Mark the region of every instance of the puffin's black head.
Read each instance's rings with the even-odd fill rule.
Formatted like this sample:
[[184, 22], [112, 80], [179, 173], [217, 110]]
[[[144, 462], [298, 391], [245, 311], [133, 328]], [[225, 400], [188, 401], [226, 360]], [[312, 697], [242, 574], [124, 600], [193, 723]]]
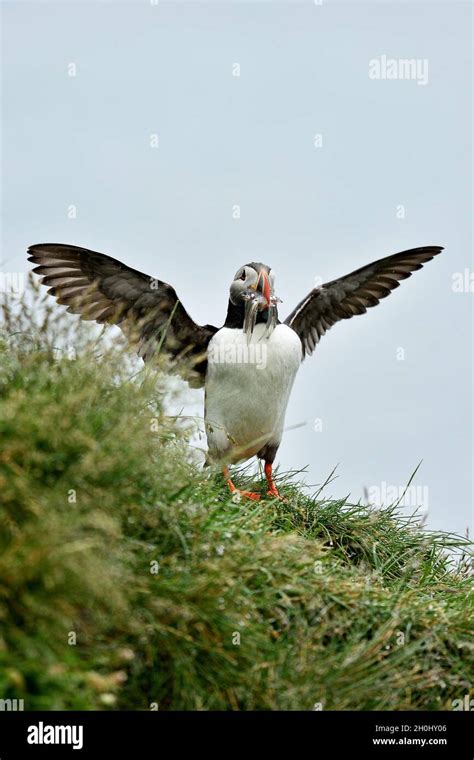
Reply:
[[230, 288], [230, 299], [233, 304], [245, 303], [256, 298], [258, 301], [259, 310], [263, 311], [270, 306], [273, 294], [274, 276], [269, 267], [264, 264], [254, 262], [241, 267], [236, 273]]
[[271, 333], [277, 322], [278, 318], [276, 305], [279, 299], [274, 295], [274, 275], [268, 265], [254, 262], [239, 268], [230, 287], [229, 317], [231, 313], [234, 321], [239, 314], [241, 325], [250, 340], [256, 322], [266, 322], [267, 332]]

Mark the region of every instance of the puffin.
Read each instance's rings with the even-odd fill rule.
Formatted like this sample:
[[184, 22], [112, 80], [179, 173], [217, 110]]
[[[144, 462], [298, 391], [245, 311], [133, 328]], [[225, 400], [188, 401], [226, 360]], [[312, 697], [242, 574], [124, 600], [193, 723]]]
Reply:
[[28, 247], [28, 259], [52, 296], [71, 313], [100, 324], [115, 324], [121, 329], [144, 362], [151, 362], [156, 354], [164, 354], [170, 370], [179, 374], [193, 387], [205, 387], [205, 425], [208, 447], [206, 464], [220, 465], [229, 490], [239, 498], [260, 499], [261, 493], [238, 489], [232, 479], [229, 466], [256, 456], [264, 462], [267, 494], [270, 498], [281, 498], [273, 477], [273, 465], [282, 438], [286, 409], [297, 371], [306, 357], [313, 353], [322, 337], [337, 322], [362, 314], [385, 298], [405, 280], [444, 249], [440, 246], [419, 247], [387, 256], [336, 279], [313, 288], [282, 322], [279, 318], [274, 273], [269, 265], [255, 262], [240, 266], [231, 283], [226, 317], [222, 327], [199, 325], [193, 320], [170, 284], [140, 272], [105, 254], [69, 244], [44, 243]]

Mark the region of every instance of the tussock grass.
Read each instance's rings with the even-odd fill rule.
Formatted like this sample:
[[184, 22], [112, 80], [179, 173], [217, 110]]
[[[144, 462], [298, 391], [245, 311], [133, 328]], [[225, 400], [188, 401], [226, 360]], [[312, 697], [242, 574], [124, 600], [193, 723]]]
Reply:
[[[19, 310], [5, 304], [0, 355], [0, 698], [24, 698], [26, 709], [137, 709], [185, 710], [312, 709], [316, 703], [326, 709], [451, 709], [452, 702], [473, 690], [472, 588], [466, 539], [422, 530], [416, 518], [403, 518], [394, 506], [379, 510], [324, 498], [324, 492], [308, 497], [293, 477], [279, 479], [286, 501], [233, 502], [221, 479], [209, 470], [200, 471], [190, 460], [185, 429], [162, 413], [166, 379], [159, 374], [135, 370], [120, 349], [37, 301], [25, 301]], [[77, 348], [77, 359], [68, 359], [67, 345]]]

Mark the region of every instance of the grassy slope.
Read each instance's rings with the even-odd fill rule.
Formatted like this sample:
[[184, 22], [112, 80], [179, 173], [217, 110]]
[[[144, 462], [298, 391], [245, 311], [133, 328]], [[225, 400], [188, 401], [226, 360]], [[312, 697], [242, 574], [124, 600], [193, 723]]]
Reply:
[[115, 708], [148, 710], [154, 702], [161, 709], [311, 709], [319, 702], [324, 709], [451, 709], [451, 701], [467, 694], [473, 682], [472, 583], [465, 564], [449, 564], [442, 549], [452, 539], [427, 533], [389, 509], [376, 511], [360, 506], [308, 498], [292, 483], [283, 484], [287, 502], [233, 503], [221, 481], [186, 462], [186, 444], [178, 428], [161, 414], [156, 375], [128, 379], [125, 363], [113, 353], [96, 362], [89, 354], [73, 362], [53, 354], [43, 334], [20, 350], [5, 341], [0, 348], [0, 696], [25, 699], [25, 709]]

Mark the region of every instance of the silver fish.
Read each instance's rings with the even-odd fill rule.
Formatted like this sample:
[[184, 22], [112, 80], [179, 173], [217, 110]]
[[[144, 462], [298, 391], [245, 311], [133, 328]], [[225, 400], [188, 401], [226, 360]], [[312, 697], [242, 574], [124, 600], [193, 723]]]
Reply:
[[249, 345], [254, 330], [257, 318], [258, 312], [262, 310], [262, 306], [267, 309], [267, 319], [264, 333], [262, 337], [268, 338], [273, 331], [277, 323], [277, 314], [276, 299], [272, 299], [272, 303], [268, 307], [265, 297], [261, 294], [252, 290], [243, 295], [246, 301], [243, 328], [244, 333], [247, 337], [247, 342]]

